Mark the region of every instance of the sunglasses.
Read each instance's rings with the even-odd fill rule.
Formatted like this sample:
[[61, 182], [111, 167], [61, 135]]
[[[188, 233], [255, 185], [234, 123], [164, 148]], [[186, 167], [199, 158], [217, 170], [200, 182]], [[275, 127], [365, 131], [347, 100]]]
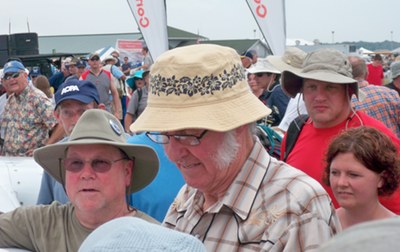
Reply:
[[89, 60], [93, 61], [99, 61], [101, 59], [98, 57], [94, 57]]
[[261, 77], [265, 74], [268, 76], [271, 76], [272, 73], [255, 73], [255, 74], [257, 77]]
[[63, 164], [66, 170], [70, 172], [75, 173], [80, 172], [84, 167], [86, 163], [89, 163], [93, 170], [97, 173], [104, 173], [109, 171], [114, 163], [124, 160], [128, 160], [127, 156], [119, 159], [115, 160], [111, 160], [103, 158], [98, 158], [91, 160], [85, 160], [77, 158], [67, 158], [63, 160]]
[[5, 80], [15, 79], [19, 77], [21, 73], [19, 72], [15, 72], [17, 73], [5, 74], [3, 78]]

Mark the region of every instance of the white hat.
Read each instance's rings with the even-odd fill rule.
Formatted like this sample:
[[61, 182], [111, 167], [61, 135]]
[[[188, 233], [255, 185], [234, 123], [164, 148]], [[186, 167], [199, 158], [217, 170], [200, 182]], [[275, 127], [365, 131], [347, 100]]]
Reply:
[[257, 62], [254, 64], [247, 70], [248, 72], [253, 74], [258, 73], [271, 73], [280, 74], [281, 72], [277, 69], [265, 58], [258, 58]]
[[150, 223], [144, 220], [134, 217], [121, 217], [110, 221], [96, 228], [83, 242], [78, 252], [94, 252], [145, 251], [161, 251], [170, 252], [174, 251], [179, 252], [207, 252], [201, 241], [191, 235], [176, 231], [156, 224]]
[[108, 55], [108, 57], [107, 55], [103, 61], [103, 63], [105, 63], [110, 60], [114, 61], [114, 65], [117, 61], [117, 60], [114, 56], [110, 55]]

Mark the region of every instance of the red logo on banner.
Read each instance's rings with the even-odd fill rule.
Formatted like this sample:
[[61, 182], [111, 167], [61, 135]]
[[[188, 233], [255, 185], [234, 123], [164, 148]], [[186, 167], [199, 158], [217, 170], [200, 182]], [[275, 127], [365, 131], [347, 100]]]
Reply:
[[267, 14], [267, 8], [263, 3], [262, 5], [261, 0], [254, 0], [254, 1], [257, 5], [256, 10], [256, 14], [261, 18], [265, 18]]
[[144, 8], [143, 3], [144, 0], [136, 0], [136, 10], [140, 18], [139, 19], [139, 25], [144, 28], [148, 27], [150, 23], [150, 20], [145, 16], [145, 12]]

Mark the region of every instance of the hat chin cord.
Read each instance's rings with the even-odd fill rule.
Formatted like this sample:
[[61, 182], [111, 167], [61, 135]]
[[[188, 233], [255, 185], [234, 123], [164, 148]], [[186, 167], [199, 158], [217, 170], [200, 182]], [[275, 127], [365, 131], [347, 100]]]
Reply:
[[346, 97], [348, 101], [350, 108], [352, 112], [350, 116], [348, 117], [346, 121], [345, 130], [349, 129], [348, 128], [348, 125], [351, 120], [352, 120], [355, 115], [360, 123], [360, 126], [364, 126], [363, 122], [359, 115], [357, 114], [355, 110], [351, 104], [351, 99], [349, 91], [349, 84], [347, 84], [346, 87]]
[[271, 89], [270, 86], [271, 88], [271, 84], [275, 82], [275, 75], [273, 79], [272, 77], [268, 84], [266, 90], [266, 91], [270, 93], [274, 91], [273, 90], [277, 87], [276, 86]]

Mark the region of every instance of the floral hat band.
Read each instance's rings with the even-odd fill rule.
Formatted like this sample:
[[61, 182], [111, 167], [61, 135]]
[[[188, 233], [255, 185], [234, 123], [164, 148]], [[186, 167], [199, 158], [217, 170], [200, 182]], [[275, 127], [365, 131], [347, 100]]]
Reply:
[[232, 48], [209, 44], [202, 44], [177, 48], [166, 52], [159, 57], [152, 67], [150, 74], [150, 90], [146, 109], [130, 128], [132, 132], [143, 131], [168, 131], [191, 128], [198, 128], [219, 131], [227, 131], [248, 123], [255, 121], [269, 114], [270, 110], [252, 94], [246, 79], [245, 70], [242, 65], [239, 54]]

